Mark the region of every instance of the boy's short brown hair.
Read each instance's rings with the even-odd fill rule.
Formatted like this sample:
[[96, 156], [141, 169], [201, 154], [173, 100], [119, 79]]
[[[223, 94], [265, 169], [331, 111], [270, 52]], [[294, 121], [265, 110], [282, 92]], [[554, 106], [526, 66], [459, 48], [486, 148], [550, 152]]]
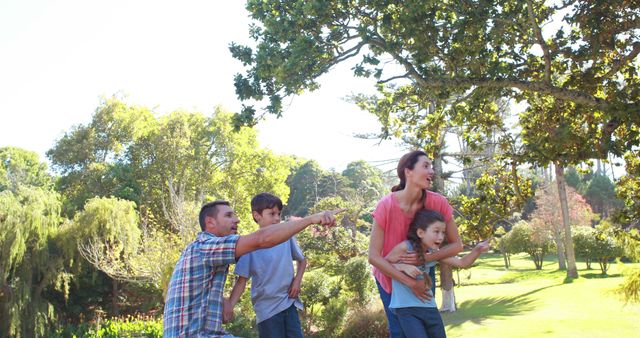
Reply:
[[283, 202], [276, 196], [270, 193], [260, 193], [253, 198], [251, 202], [251, 208], [252, 212], [257, 212], [261, 214], [263, 210], [277, 207], [281, 212], [283, 208]]

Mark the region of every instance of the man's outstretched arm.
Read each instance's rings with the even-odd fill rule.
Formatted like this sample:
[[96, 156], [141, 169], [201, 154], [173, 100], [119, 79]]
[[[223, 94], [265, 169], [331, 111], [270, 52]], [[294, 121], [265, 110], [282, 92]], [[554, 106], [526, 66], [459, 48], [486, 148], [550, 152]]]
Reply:
[[336, 221], [335, 215], [343, 210], [335, 210], [322, 212], [299, 219], [272, 225], [262, 228], [257, 231], [239, 238], [236, 245], [235, 255], [236, 259], [245, 254], [259, 249], [272, 247], [285, 241], [312, 224], [319, 224], [325, 226], [334, 226]]

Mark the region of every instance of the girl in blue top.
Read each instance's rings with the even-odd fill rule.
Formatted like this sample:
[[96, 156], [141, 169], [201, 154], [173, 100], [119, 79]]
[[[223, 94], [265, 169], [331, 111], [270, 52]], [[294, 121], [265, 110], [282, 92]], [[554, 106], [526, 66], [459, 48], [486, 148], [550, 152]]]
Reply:
[[[446, 227], [443, 216], [435, 211], [423, 209], [417, 212], [413, 221], [409, 227], [407, 239], [396, 246], [385, 258], [399, 270], [416, 279], [424, 279], [428, 289], [431, 289], [432, 281], [428, 274], [429, 269], [436, 262], [425, 262], [425, 253], [437, 251], [444, 240]], [[409, 287], [394, 279], [392, 283], [392, 293], [389, 308], [396, 313], [404, 334], [408, 337], [442, 338], [446, 336], [443, 322], [432, 295], [428, 301], [424, 301], [417, 297]], [[467, 268], [478, 258], [480, 254], [489, 250], [488, 241], [484, 241], [475, 246], [470, 253], [461, 258], [453, 257], [442, 259], [441, 262], [460, 268]], [[402, 255], [414, 250], [420, 259], [421, 263], [417, 266], [398, 263]]]

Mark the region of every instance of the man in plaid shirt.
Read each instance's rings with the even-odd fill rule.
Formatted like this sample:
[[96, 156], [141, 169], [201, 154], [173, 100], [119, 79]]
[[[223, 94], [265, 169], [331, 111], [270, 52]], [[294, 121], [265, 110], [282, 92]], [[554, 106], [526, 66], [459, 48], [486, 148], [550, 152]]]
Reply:
[[164, 337], [231, 337], [222, 328], [223, 292], [229, 265], [242, 255], [260, 249], [274, 246], [285, 241], [311, 224], [321, 224], [327, 226], [334, 226], [336, 211], [319, 213], [301, 219], [273, 225], [244, 236], [237, 235], [237, 227], [239, 220], [227, 201], [215, 201], [204, 205], [200, 210], [199, 221], [202, 231], [197, 235], [196, 240], [186, 247], [176, 265], [169, 286], [165, 302], [164, 317]]

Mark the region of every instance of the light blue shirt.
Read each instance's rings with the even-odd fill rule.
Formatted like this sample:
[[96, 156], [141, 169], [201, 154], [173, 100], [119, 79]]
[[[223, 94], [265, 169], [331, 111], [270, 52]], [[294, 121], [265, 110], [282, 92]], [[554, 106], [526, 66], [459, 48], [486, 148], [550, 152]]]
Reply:
[[[389, 308], [393, 309], [397, 308], [416, 307], [423, 307], [436, 308], [437, 306], [434, 298], [433, 297], [428, 301], [424, 301], [420, 299], [412, 292], [411, 288], [400, 282], [392, 278], [392, 290]], [[429, 269], [438, 262], [434, 261], [432, 262], [426, 262], [422, 265], [417, 267], [420, 271], [428, 273]], [[410, 241], [406, 241], [407, 245], [408, 251], [413, 251], [413, 247]], [[419, 275], [416, 279], [420, 280], [424, 279], [423, 275]], [[428, 293], [432, 293], [430, 289]]]
[[288, 291], [294, 277], [294, 272], [292, 260], [301, 261], [305, 259], [295, 239], [291, 239], [271, 248], [257, 250], [240, 257], [236, 264], [234, 273], [239, 276], [252, 279], [251, 288], [251, 297], [258, 324], [287, 309], [293, 304], [300, 309], [304, 308], [300, 300], [289, 298]]

